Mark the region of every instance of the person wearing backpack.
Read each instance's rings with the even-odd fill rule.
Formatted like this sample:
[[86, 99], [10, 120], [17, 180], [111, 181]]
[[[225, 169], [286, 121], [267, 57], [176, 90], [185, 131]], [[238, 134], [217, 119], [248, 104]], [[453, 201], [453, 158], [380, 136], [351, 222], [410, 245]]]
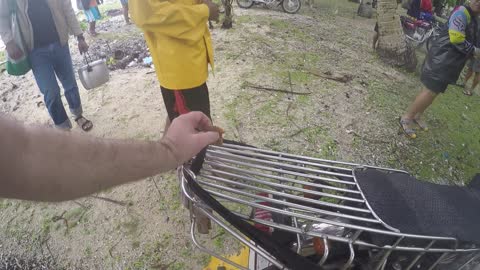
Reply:
[[[70, 0], [0, 0], [0, 36], [5, 44], [9, 58], [18, 59], [27, 54], [37, 84], [44, 97], [45, 105], [56, 127], [65, 130], [70, 130], [72, 126], [62, 102], [60, 88], [57, 82], [57, 77], [63, 86], [66, 100], [76, 123], [85, 131], [91, 130], [93, 126], [92, 122], [84, 117], [79, 91], [75, 78], [68, 42], [70, 33], [76, 37], [80, 53], [88, 52], [88, 47], [77, 19]], [[22, 38], [21, 43], [15, 37], [15, 31], [19, 31]], [[14, 22], [11, 17], [17, 18]]]
[[445, 92], [449, 84], [455, 84], [468, 59], [480, 59], [480, 49], [477, 36], [478, 34], [478, 27], [477, 18], [480, 14], [480, 0], [471, 0], [468, 5], [461, 6], [454, 10], [449, 19], [448, 23], [443, 27], [438, 36], [434, 40], [432, 46], [429, 50], [422, 67], [422, 71], [420, 80], [424, 87], [411, 104], [403, 116], [399, 117], [399, 123], [401, 128], [407, 137], [414, 139], [417, 137], [416, 130], [416, 126], [425, 131], [429, 129], [426, 124], [422, 119], [423, 113], [433, 102], [438, 95]]

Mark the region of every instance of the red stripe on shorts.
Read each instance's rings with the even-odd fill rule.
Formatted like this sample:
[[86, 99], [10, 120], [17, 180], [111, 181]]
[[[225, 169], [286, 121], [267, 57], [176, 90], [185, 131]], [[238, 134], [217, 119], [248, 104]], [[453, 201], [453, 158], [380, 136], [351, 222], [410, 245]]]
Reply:
[[174, 110], [181, 115], [190, 112], [186, 105], [185, 99], [181, 91], [175, 90], [174, 91], [175, 101]]

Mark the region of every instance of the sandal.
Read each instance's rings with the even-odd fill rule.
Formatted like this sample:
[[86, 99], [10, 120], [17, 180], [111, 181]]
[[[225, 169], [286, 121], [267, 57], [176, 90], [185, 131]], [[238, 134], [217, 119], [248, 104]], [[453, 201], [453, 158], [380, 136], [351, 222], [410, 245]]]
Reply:
[[472, 96], [474, 94], [470, 91], [472, 90], [464, 89], [463, 92], [464, 95], [468, 96]]
[[402, 130], [404, 134], [408, 137], [412, 139], [414, 139], [417, 137], [415, 131], [411, 126], [414, 122], [414, 120], [412, 119], [402, 119], [400, 116], [399, 119], [399, 123]]
[[427, 124], [419, 117], [418, 118], [414, 118], [413, 121], [424, 131], [428, 131], [429, 129]]
[[76, 117], [75, 121], [81, 128], [82, 130], [86, 132], [90, 131], [93, 127], [93, 123], [89, 120], [85, 118], [82, 116], [81, 116], [77, 118]]

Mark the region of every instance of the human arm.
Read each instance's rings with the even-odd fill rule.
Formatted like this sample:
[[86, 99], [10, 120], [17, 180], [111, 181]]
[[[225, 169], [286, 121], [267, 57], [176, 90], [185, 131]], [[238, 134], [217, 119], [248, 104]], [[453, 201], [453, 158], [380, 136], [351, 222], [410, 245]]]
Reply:
[[0, 35], [2, 39], [4, 44], [7, 44], [13, 41], [13, 33], [11, 27], [10, 8], [9, 10], [8, 4], [8, 0], [0, 0]]
[[8, 55], [11, 59], [19, 59], [23, 56], [23, 52], [20, 48], [15, 42], [11, 26], [11, 20], [10, 9], [8, 5], [8, 0], [0, 0], [0, 35], [3, 41], [6, 46], [6, 48]]
[[160, 141], [148, 142], [103, 139], [41, 127], [27, 127], [0, 115], [0, 187], [0, 197], [42, 201], [58, 201], [69, 200], [95, 193], [104, 189], [150, 176], [173, 169], [183, 163], [196, 154], [205, 146], [215, 142], [219, 137], [218, 132], [200, 132], [195, 130], [211, 130], [211, 122], [203, 113], [193, 112], [179, 117], [173, 121], [166, 135]]
[[71, 33], [75, 36], [83, 35], [82, 34], [83, 32], [81, 28], [74, 10], [73, 11], [72, 2], [69, 0], [62, 0], [61, 3], [64, 16], [65, 16], [66, 22]]
[[455, 46], [456, 49], [463, 53], [467, 55], [474, 53], [476, 49], [473, 43], [472, 43], [466, 39], [466, 29], [469, 22], [468, 18], [470, 15], [466, 14], [469, 12], [464, 8], [459, 8], [452, 14], [449, 20], [448, 25], [449, 29], [448, 30], [450, 41], [451, 44]]
[[[62, 5], [62, 12], [65, 17], [65, 20], [67, 24], [70, 33], [74, 35], [78, 43], [78, 47], [81, 55], [86, 52], [87, 52], [89, 47], [85, 40], [84, 36], [83, 35], [83, 31], [81, 28], [77, 18], [74, 10], [73, 9], [72, 4], [70, 0], [61, 0], [60, 4]], [[78, 5], [79, 4], [77, 0], [77, 7]]]
[[206, 26], [209, 16], [209, 6], [205, 4], [188, 5], [155, 0], [129, 0], [129, 9], [132, 19], [138, 27], [145, 31], [158, 33], [175, 38], [194, 42], [202, 39], [206, 30]]

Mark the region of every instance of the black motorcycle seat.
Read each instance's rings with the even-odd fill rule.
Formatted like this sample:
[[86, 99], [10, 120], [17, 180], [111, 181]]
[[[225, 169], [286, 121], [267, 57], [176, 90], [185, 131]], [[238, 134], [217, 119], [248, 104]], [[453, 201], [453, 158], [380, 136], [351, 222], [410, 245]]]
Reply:
[[456, 238], [461, 241], [480, 244], [480, 189], [473, 187], [451, 186], [436, 184], [420, 181], [408, 174], [397, 172], [389, 172], [368, 168], [358, 168], [354, 170], [356, 180], [370, 206], [377, 216], [388, 225], [399, 230], [403, 233]]

